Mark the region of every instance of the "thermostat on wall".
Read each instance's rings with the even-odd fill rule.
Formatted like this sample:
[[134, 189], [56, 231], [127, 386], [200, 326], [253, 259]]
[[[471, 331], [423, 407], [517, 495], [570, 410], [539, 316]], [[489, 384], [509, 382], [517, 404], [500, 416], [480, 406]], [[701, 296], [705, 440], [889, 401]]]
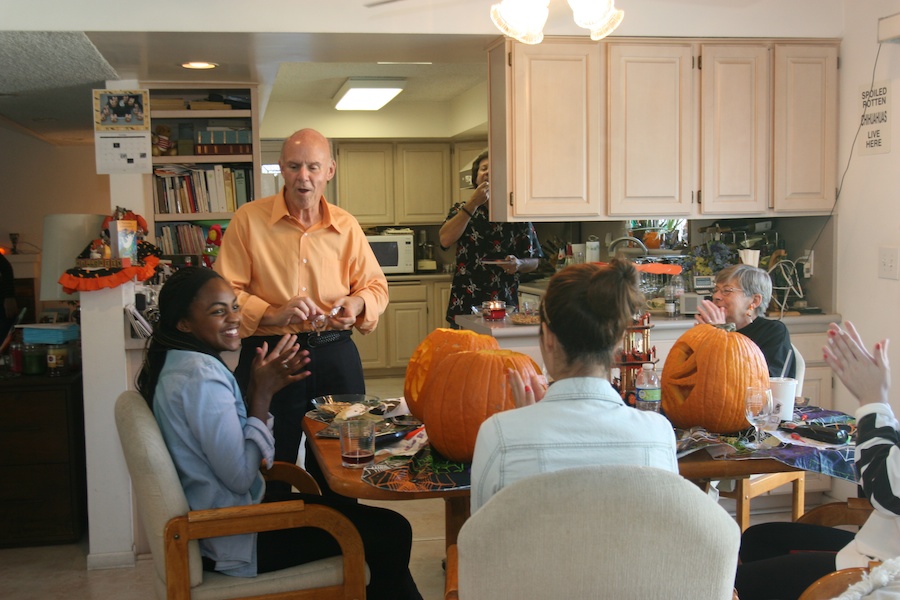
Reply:
[[714, 287], [715, 279], [713, 276], [693, 276], [693, 282], [694, 290], [710, 290]]

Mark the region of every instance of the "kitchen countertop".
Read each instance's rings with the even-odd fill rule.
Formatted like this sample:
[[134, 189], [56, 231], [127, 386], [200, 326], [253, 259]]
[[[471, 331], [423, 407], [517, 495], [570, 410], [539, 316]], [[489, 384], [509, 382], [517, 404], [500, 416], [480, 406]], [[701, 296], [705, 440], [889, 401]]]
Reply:
[[[499, 338], [516, 338], [536, 336], [538, 332], [538, 325], [515, 325], [508, 318], [498, 321], [488, 321], [477, 315], [461, 315], [456, 317], [457, 322], [462, 328]], [[831, 322], [841, 322], [841, 314], [812, 314], [814, 315], [786, 316], [782, 320], [792, 334], [811, 333], [819, 333], [826, 330]], [[695, 322], [693, 317], [668, 318], [651, 316], [651, 323], [656, 331], [672, 331], [685, 330], [693, 326]]]
[[423, 273], [403, 275], [388, 275], [386, 276], [388, 283], [394, 282], [413, 281], [451, 281], [453, 274], [449, 274], [437, 272], [430, 272], [428, 273]]

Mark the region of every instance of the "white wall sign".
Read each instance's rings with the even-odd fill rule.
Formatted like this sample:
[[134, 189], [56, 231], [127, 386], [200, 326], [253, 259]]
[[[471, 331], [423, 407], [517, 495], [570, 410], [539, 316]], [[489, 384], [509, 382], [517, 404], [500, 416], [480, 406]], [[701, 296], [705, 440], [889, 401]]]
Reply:
[[860, 87], [860, 122], [861, 128], [858, 138], [859, 154], [874, 154], [889, 153], [891, 144], [891, 128], [889, 120], [890, 104], [890, 81], [881, 81], [874, 84], [871, 89], [867, 87]]

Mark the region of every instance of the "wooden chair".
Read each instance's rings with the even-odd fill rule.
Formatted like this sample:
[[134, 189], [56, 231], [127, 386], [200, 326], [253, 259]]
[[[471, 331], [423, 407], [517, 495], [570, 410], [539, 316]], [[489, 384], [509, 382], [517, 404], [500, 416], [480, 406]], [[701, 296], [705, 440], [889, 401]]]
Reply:
[[[806, 513], [796, 521], [811, 524], [833, 527], [838, 526], [862, 526], [869, 517], [874, 509], [867, 498], [848, 498], [847, 502], [835, 502], [822, 505]], [[822, 577], [808, 587], [798, 600], [828, 600], [838, 596], [850, 586], [861, 580], [863, 576], [880, 563], [872, 562], [866, 567], [851, 568], [839, 570]]]
[[[154, 417], [145, 401], [137, 392], [126, 391], [119, 396], [115, 408], [116, 425], [135, 492], [138, 512], [148, 537], [156, 573], [155, 586], [159, 598], [173, 600], [196, 598], [219, 600], [240, 598], [315, 599], [348, 600], [352, 598], [364, 598], [367, 574], [361, 538], [352, 523], [336, 510], [324, 506], [306, 505], [303, 500], [195, 511], [190, 511], [176, 471]], [[236, 577], [203, 571], [197, 539], [289, 528], [316, 527], [329, 532], [341, 547], [342, 555], [248, 578]], [[295, 465], [277, 463], [264, 477], [275, 478], [292, 471], [290, 483], [302, 491], [315, 492], [318, 488], [310, 476]]]
[[[731, 491], [720, 491], [719, 496], [736, 500], [736, 519], [742, 531], [746, 530], [750, 523], [750, 500], [788, 483], [792, 483], [792, 518], [795, 522], [803, 515], [805, 507], [805, 471], [800, 471], [755, 475], [749, 478], [735, 480], [735, 489]], [[796, 347], [792, 344], [795, 367], [795, 377], [798, 381], [795, 396], [801, 396], [806, 367], [805, 360]]]
[[839, 526], [854, 526], [861, 527], [869, 517], [874, 509], [867, 498], [849, 498], [844, 502], [835, 502], [822, 505], [811, 510], [795, 520], [799, 522], [832, 527]]
[[[649, 467], [608, 465], [567, 469], [531, 476], [503, 488], [465, 522], [459, 533], [457, 545], [448, 547], [445, 600], [498, 600], [528, 598], [690, 598], [694, 600], [721, 600], [732, 596], [740, 532], [731, 516], [694, 484], [674, 473]], [[702, 565], [703, 577], [697, 577], [697, 565]]]

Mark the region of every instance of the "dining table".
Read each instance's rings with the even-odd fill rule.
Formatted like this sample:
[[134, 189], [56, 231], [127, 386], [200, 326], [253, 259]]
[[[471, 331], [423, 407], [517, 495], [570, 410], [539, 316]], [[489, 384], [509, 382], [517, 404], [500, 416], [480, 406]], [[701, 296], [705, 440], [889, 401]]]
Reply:
[[303, 421], [302, 427], [309, 439], [312, 451], [331, 490], [343, 496], [359, 499], [396, 501], [432, 498], [440, 498], [444, 500], [445, 510], [445, 537], [446, 547], [456, 543], [458, 533], [464, 522], [468, 519], [470, 511], [470, 493], [468, 488], [421, 490], [414, 491], [402, 490], [391, 490], [371, 485], [362, 479], [363, 470], [343, 467], [340, 454], [340, 442], [336, 439], [317, 437], [316, 433], [326, 428], [327, 424], [307, 417]]
[[[398, 501], [428, 498], [442, 498], [445, 504], [445, 542], [447, 547], [456, 543], [459, 530], [470, 515], [470, 491], [468, 487], [445, 489], [416, 490], [390, 489], [375, 486], [362, 479], [363, 469], [343, 468], [338, 440], [315, 436], [328, 424], [306, 417], [303, 421], [303, 430], [311, 441], [310, 445], [329, 486], [334, 492], [347, 497], [359, 499]], [[747, 478], [756, 474], [779, 473], [805, 470], [772, 457], [758, 458], [732, 459], [714, 458], [709, 452], [702, 448], [678, 458], [679, 474], [703, 488], [708, 481]]]

